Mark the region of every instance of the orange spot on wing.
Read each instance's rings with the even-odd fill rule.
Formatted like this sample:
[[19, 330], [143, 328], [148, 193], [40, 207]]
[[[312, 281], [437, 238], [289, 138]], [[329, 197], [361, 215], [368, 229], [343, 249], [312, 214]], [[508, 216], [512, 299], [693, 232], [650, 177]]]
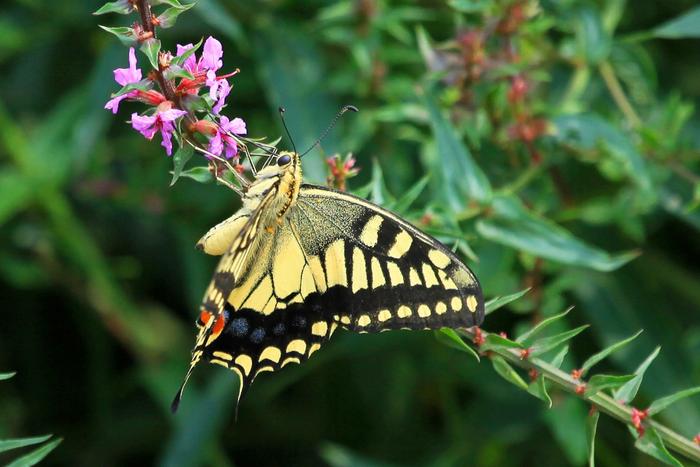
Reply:
[[226, 323], [226, 319], [223, 313], [222, 314], [218, 316], [212, 328], [212, 330], [210, 335], [212, 338], [216, 338], [222, 332], [224, 327]]
[[212, 315], [209, 311], [203, 310], [202, 310], [198, 319], [198, 324], [201, 326], [205, 326], [209, 321], [212, 316]]

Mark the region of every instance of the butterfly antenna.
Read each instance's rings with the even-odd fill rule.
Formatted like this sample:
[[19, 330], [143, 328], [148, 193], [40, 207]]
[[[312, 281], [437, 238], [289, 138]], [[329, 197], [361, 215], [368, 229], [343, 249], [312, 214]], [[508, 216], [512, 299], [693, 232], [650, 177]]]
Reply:
[[358, 112], [359, 110], [358, 108], [352, 105], [346, 105], [338, 112], [324, 132], [321, 135], [300, 157], [302, 157], [305, 155], [321, 143], [321, 142], [329, 132], [335, 125], [340, 118], [348, 111]]
[[298, 153], [297, 152], [293, 138], [292, 138], [285, 121], [284, 116], [285, 111], [284, 107], [279, 107], [278, 109], [280, 117], [281, 120], [286, 133], [292, 145], [292, 147], [294, 151], [294, 153]]

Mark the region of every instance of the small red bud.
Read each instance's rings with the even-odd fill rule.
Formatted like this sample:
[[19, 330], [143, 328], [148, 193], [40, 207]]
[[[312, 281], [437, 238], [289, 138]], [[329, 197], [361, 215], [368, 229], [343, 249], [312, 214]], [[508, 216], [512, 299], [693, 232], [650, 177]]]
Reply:
[[571, 377], [575, 380], [580, 380], [583, 370], [581, 369], [573, 369], [571, 373]]
[[530, 348], [525, 348], [527, 349], [522, 349], [520, 352], [520, 356], [521, 360], [524, 360], [529, 358], [531, 354], [532, 349]]
[[531, 368], [528, 373], [529, 377], [530, 377], [531, 381], [535, 381], [539, 375], [539, 373], [536, 368]]
[[505, 339], [508, 339], [508, 336], [506, 332], [505, 331], [501, 331], [499, 334], [499, 336]]
[[193, 132], [197, 132], [201, 134], [212, 136], [217, 133], [218, 126], [214, 122], [207, 120], [202, 119], [198, 120], [190, 125], [190, 130]]
[[635, 408], [632, 408], [631, 413], [631, 421], [633, 426], [637, 432], [639, 437], [643, 436], [645, 432], [645, 428], [642, 423], [648, 416], [648, 409], [642, 410], [641, 411]]
[[597, 411], [597, 410], [596, 406], [592, 405], [591, 404], [588, 415], [590, 416], [594, 415]]
[[695, 443], [700, 446], [700, 433], [696, 435], [693, 439], [694, 443]]
[[479, 327], [475, 327], [475, 331], [474, 335], [473, 342], [477, 347], [481, 346], [485, 341], [481, 330]]
[[527, 83], [521, 75], [517, 75], [512, 78], [511, 83], [508, 93], [508, 99], [511, 104], [516, 103], [522, 101], [525, 95], [529, 88]]
[[582, 384], [577, 385], [575, 389], [575, 393], [578, 395], [582, 395], [584, 394], [586, 389], [586, 384], [584, 383], [580, 383]]

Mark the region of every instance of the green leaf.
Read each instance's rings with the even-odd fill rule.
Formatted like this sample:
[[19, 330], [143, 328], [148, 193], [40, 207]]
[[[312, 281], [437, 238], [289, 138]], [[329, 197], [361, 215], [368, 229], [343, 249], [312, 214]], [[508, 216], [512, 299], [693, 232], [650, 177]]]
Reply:
[[193, 7], [196, 3], [191, 3], [186, 5], [178, 7], [172, 7], [165, 10], [162, 14], [157, 17], [158, 21], [160, 22], [159, 27], [164, 28], [169, 28], [175, 25], [178, 16]]
[[586, 431], [588, 443], [588, 461], [589, 467], [595, 467], [595, 441], [597, 429], [597, 425], [599, 420], [600, 413], [596, 410], [588, 416], [586, 426]]
[[548, 393], [546, 386], [546, 382], [543, 375], [539, 375], [535, 380], [528, 385], [528, 392], [541, 400], [546, 403], [548, 408], [552, 408], [552, 400]]
[[680, 400], [694, 395], [700, 393], [700, 386], [680, 391], [674, 394], [656, 400], [648, 407], [649, 415], [650, 417], [660, 412], [665, 409], [672, 404]]
[[178, 78], [183, 78], [193, 80], [194, 76], [187, 70], [178, 65], [171, 65], [164, 71], [164, 77], [168, 80], [172, 80]]
[[491, 358], [493, 366], [496, 372], [507, 381], [524, 390], [528, 390], [528, 385], [522, 378], [511, 366], [505, 359], [500, 356], [496, 355]]
[[127, 14], [134, 10], [131, 4], [128, 0], [117, 0], [119, 1], [110, 2], [106, 3], [96, 11], [92, 15], [100, 15], [110, 13]]
[[0, 453], [6, 451], [36, 444], [42, 443], [52, 437], [53, 435], [50, 434], [41, 436], [24, 438], [0, 440]]
[[153, 82], [147, 78], [136, 83], [131, 83], [124, 86], [118, 91], [110, 95], [111, 99], [127, 93], [134, 90], [140, 90], [147, 91], [153, 87]]
[[9, 379], [15, 376], [16, 374], [16, 372], [8, 372], [6, 373], [0, 373], [0, 381]]
[[582, 376], [584, 376], [588, 370], [614, 352], [622, 348], [635, 339], [644, 331], [640, 330], [635, 334], [629, 337], [611, 345], [599, 352], [593, 355], [587, 359], [584, 363], [581, 368], [582, 372]]
[[520, 201], [513, 196], [499, 196], [494, 199], [492, 217], [480, 219], [475, 225], [480, 235], [489, 240], [551, 260], [567, 264], [586, 267], [607, 272], [617, 269], [638, 256], [638, 252], [629, 252], [616, 255], [612, 255], [588, 244], [577, 238], [560, 226], [546, 219], [537, 216], [527, 211]]
[[531, 349], [530, 356], [535, 357], [542, 355], [558, 347], [565, 342], [571, 339], [589, 327], [589, 325], [583, 325], [574, 329], [552, 336], [539, 339], [532, 344]]
[[560, 368], [562, 364], [564, 359], [568, 353], [569, 347], [570, 346], [566, 345], [559, 351], [551, 361], [550, 364], [556, 367], [556, 368]]
[[700, 6], [696, 6], [678, 17], [668, 21], [653, 29], [652, 33], [654, 37], [670, 39], [687, 38], [695, 38], [700, 37]]
[[611, 37], [605, 30], [599, 10], [591, 7], [584, 7], [578, 9], [573, 16], [574, 18], [574, 25], [578, 49], [578, 55], [588, 63], [595, 65], [606, 59], [610, 53], [612, 42]]
[[17, 170], [8, 168], [0, 171], [0, 193], [3, 193], [0, 197], [0, 225], [2, 225], [16, 213], [22, 210], [31, 202], [37, 191], [37, 187], [33, 185], [33, 181], [28, 179], [21, 173]]
[[668, 465], [679, 467], [683, 467], [683, 464], [672, 455], [670, 453], [655, 429], [651, 426], [647, 426], [644, 436], [638, 437], [631, 426], [630, 430], [636, 438], [635, 447], [641, 451]]
[[603, 390], [619, 388], [633, 379], [636, 375], [611, 375], [597, 374], [592, 376], [586, 384], [586, 394], [589, 395], [594, 394]]
[[452, 8], [462, 13], [479, 13], [487, 11], [491, 8], [492, 4], [492, 0], [448, 0], [448, 5]]
[[384, 180], [383, 172], [381, 166], [377, 160], [378, 159], [372, 159], [372, 177], [370, 185], [371, 185], [370, 200], [375, 203], [381, 205], [389, 204], [393, 203], [394, 198], [389, 192]]
[[515, 340], [521, 343], [525, 346], [530, 346], [534, 338], [550, 325], [558, 321], [566, 316], [574, 308], [571, 307], [561, 313], [543, 320], [529, 330], [524, 333]]
[[477, 361], [481, 361], [477, 352], [471, 347], [451, 328], [444, 328], [435, 331], [435, 336], [437, 340], [449, 347], [456, 349], [469, 354], [475, 357]]
[[485, 306], [485, 310], [486, 315], [490, 314], [509, 303], [518, 299], [525, 295], [525, 294], [531, 290], [531, 288], [527, 288], [518, 292], [508, 295], [494, 298], [486, 302]]
[[521, 343], [507, 339], [497, 334], [491, 333], [486, 336], [483, 344], [479, 347], [481, 351], [495, 350], [508, 349], [516, 349], [521, 350], [525, 348]]
[[182, 54], [173, 58], [170, 62], [171, 66], [182, 66], [185, 60], [197, 51], [201, 46], [203, 42], [203, 39], [200, 39], [193, 47], [187, 50]]
[[136, 37], [132, 28], [128, 27], [110, 27], [99, 25], [99, 27], [108, 32], [114, 35], [119, 39], [121, 43], [127, 46], [132, 46], [136, 44]]
[[201, 183], [208, 183], [214, 180], [214, 178], [208, 168], [203, 166], [197, 166], [181, 172], [180, 177], [184, 177], [189, 178]]
[[605, 148], [611, 157], [620, 164], [629, 178], [635, 182], [643, 191], [651, 193], [653, 189], [653, 184], [646, 161], [632, 143], [630, 137], [596, 114], [579, 114], [575, 115], [564, 115], [556, 117], [553, 122], [557, 130], [555, 136], [562, 144], [569, 145], [586, 150], [594, 150], [601, 147]]
[[402, 214], [407, 211], [426, 187], [430, 179], [429, 175], [426, 175], [417, 182], [398, 200], [387, 207], [389, 209], [397, 213]]
[[628, 403], [634, 399], [637, 393], [647, 369], [660, 352], [660, 347], [657, 347], [644, 361], [636, 370], [634, 373], [635, 377], [616, 391], [614, 393], [614, 399], [624, 403]]
[[170, 186], [173, 186], [181, 175], [184, 168], [186, 164], [190, 159], [194, 153], [194, 149], [188, 144], [183, 142], [184, 145], [179, 147], [173, 156], [173, 169], [172, 173], [173, 175], [171, 181]]
[[147, 40], [142, 43], [140, 49], [148, 58], [151, 65], [154, 70], [159, 70], [158, 57], [161, 47], [161, 43], [159, 39], [152, 38]]
[[441, 194], [453, 211], [464, 211], [472, 202], [486, 203], [491, 199], [492, 195], [491, 185], [485, 174], [473, 159], [471, 153], [462, 141], [452, 124], [447, 120], [438, 107], [432, 90], [425, 89], [424, 101], [429, 114], [432, 129], [437, 145], [437, 151], [440, 157], [435, 157], [431, 162], [433, 172], [436, 176], [436, 181], [440, 189]]
[[23, 456], [8, 464], [6, 467], [29, 467], [35, 465], [40, 462], [63, 441], [61, 437], [47, 443], [33, 451]]
[[191, 7], [193, 5], [184, 5], [178, 0], [153, 0], [152, 4], [165, 4], [175, 8], [183, 8], [187, 6]]

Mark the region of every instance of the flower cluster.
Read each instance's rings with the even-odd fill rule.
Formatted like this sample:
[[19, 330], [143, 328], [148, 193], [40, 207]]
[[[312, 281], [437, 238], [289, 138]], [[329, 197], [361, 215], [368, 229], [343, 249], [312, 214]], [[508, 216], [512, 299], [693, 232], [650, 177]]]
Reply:
[[341, 159], [339, 155], [335, 155], [326, 159], [326, 162], [329, 168], [330, 174], [327, 181], [329, 185], [337, 188], [342, 191], [346, 191], [346, 179], [353, 177], [359, 173], [359, 168], [355, 167], [356, 160], [352, 154], [348, 154], [345, 159]]
[[224, 157], [230, 160], [238, 155], [238, 147], [235, 136], [246, 135], [246, 123], [240, 118], [231, 119], [221, 114], [232, 88], [228, 79], [239, 71], [221, 75], [217, 74], [223, 66], [223, 47], [217, 39], [210, 37], [204, 43], [201, 55], [197, 57], [196, 53], [200, 44], [177, 45], [176, 55], [161, 51], [157, 53], [158, 70], [153, 70], [144, 78], [141, 70], [138, 66], [134, 47], [129, 49], [129, 67], [114, 70], [114, 80], [123, 87], [106, 103], [105, 108], [116, 114], [122, 101], [136, 101], [146, 104], [149, 108], [143, 113], [132, 113], [130, 122], [133, 128], [149, 140], [159, 133], [167, 155], [173, 155], [173, 134], [184, 148], [183, 138], [193, 138], [197, 134], [201, 135], [207, 148], [207, 157]]

